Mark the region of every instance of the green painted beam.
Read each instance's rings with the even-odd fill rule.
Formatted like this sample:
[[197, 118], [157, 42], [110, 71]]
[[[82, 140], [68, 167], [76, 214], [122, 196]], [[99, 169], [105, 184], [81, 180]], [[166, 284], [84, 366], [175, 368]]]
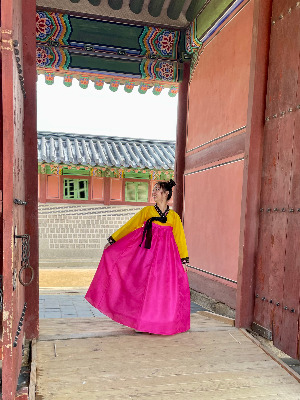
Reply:
[[144, 4], [144, 0], [130, 0], [129, 6], [131, 11], [136, 14], [139, 14], [142, 10]]
[[167, 10], [167, 16], [171, 19], [173, 20], [177, 20], [179, 17], [183, 7], [185, 0], [171, 0], [171, 1]]
[[203, 7], [207, 0], [192, 0], [186, 12], [186, 19], [190, 22], [192, 22], [197, 16], [202, 7]]
[[72, 27], [72, 32], [69, 39], [70, 42], [74, 41], [83, 43], [94, 44], [101, 44], [114, 47], [133, 49], [140, 49], [139, 37], [143, 31], [143, 27], [138, 27], [130, 25], [126, 25], [104, 22], [73, 17], [70, 17], [70, 24]]
[[122, 8], [123, 2], [123, 0], [108, 0], [108, 3], [110, 7], [114, 10], [118, 10]]
[[211, 0], [211, 2], [207, 5], [203, 11], [197, 18], [197, 31], [196, 35], [198, 39], [201, 39], [203, 36], [216, 21], [223, 15], [226, 10], [235, 0]]
[[141, 76], [140, 67], [140, 62], [138, 61], [125, 60], [121, 59], [105, 58], [92, 56], [88, 56], [79, 54], [74, 54], [70, 53], [70, 66], [69, 64], [70, 72], [74, 68], [83, 70], [85, 69], [90, 70], [94, 70], [99, 71], [104, 73], [107, 71], [117, 73], [125, 73]]
[[150, 0], [150, 2], [148, 8], [149, 14], [153, 17], [158, 17], [161, 13], [165, 0]]

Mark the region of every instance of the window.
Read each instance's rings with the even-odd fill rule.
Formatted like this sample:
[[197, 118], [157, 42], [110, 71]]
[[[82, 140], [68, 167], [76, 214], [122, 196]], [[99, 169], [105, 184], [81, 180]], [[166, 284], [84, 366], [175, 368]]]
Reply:
[[125, 201], [138, 202], [148, 202], [148, 183], [146, 182], [126, 182], [125, 185]]
[[86, 200], [88, 200], [88, 180], [76, 179], [64, 179], [64, 199]]

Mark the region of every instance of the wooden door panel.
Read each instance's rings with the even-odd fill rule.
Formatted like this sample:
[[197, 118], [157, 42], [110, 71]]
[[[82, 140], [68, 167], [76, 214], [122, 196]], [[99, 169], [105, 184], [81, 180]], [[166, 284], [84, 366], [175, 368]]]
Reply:
[[261, 206], [265, 211], [269, 208], [273, 209], [277, 207], [286, 208], [289, 199], [290, 175], [290, 167], [292, 151], [291, 147], [293, 139], [293, 123], [285, 119], [274, 119], [267, 123], [265, 129], [264, 143], [262, 183], [261, 198]]
[[286, 13], [282, 19], [278, 17], [274, 18], [275, 24], [272, 25], [271, 32], [270, 62], [269, 66], [266, 116], [273, 118], [274, 115], [280, 116], [282, 112], [288, 112], [289, 108], [294, 107], [297, 97], [297, 93], [296, 89], [298, 81], [298, 74], [299, 52], [298, 45], [299, 31], [298, 27], [299, 23], [299, 8], [295, 9], [290, 14]]
[[288, 216], [286, 250], [285, 272], [283, 282], [283, 286], [285, 289], [283, 293], [283, 302], [282, 325], [281, 335], [275, 339], [276, 344], [285, 352], [295, 358], [299, 358], [299, 343], [295, 340], [290, 340], [289, 336], [295, 337], [299, 338], [300, 294], [300, 260], [299, 243], [300, 221], [300, 138], [299, 134], [300, 124], [300, 118], [299, 111], [290, 116], [294, 123], [294, 134], [292, 150], [291, 166], [292, 164], [291, 179], [290, 196], [288, 208], [289, 209]]
[[260, 325], [271, 331], [272, 327], [271, 321], [268, 314], [268, 308], [266, 305], [269, 298], [269, 280], [268, 282], [270, 264], [268, 262], [270, 258], [271, 254], [271, 245], [270, 247], [271, 237], [270, 230], [272, 226], [273, 220], [273, 216], [263, 213], [260, 219], [260, 230], [257, 261], [256, 270], [256, 285], [255, 294], [256, 296], [255, 301], [254, 318], [255, 322]]
[[261, 208], [259, 240], [256, 270], [256, 293], [257, 297], [255, 302], [254, 321], [265, 328], [272, 331], [274, 344], [279, 348], [294, 358], [299, 357], [299, 308], [300, 288], [299, 265], [300, 261], [299, 252], [300, 212], [300, 116], [297, 106], [299, 102], [299, 68], [300, 34], [299, 25], [300, 7], [296, 7], [295, 3], [288, 0], [278, 0], [273, 2], [273, 21], [271, 33], [266, 112], [267, 117], [265, 126], [263, 162], [262, 167]]
[[298, 342], [297, 338], [299, 333], [299, 327], [298, 323], [299, 319], [299, 295], [300, 291], [299, 278], [300, 255], [299, 250], [299, 233], [300, 229], [299, 220], [296, 215], [289, 215], [286, 245], [286, 257], [284, 267], [284, 272], [282, 282], [283, 293], [282, 298], [282, 312], [281, 325], [278, 326], [279, 334], [274, 336], [274, 344], [286, 353], [295, 358], [299, 358], [298, 347]]
[[4, 399], [10, 400], [15, 398], [16, 387], [22, 360], [22, 352], [23, 330], [19, 324], [25, 301], [25, 288], [19, 282], [18, 275], [21, 267], [22, 253], [22, 244], [21, 239], [15, 239], [15, 235], [25, 234], [25, 211], [24, 206], [15, 204], [14, 199], [25, 200], [25, 177], [24, 154], [23, 120], [24, 100], [19, 78], [18, 63], [22, 66], [22, 0], [6, 1], [1, 0], [1, 19], [2, 43], [4, 38], [6, 45], [1, 47], [1, 95], [2, 131], [3, 129], [1, 154], [2, 170], [3, 212], [2, 238], [3, 256], [1, 268], [3, 273], [3, 315], [2, 319], [3, 331], [2, 338], [3, 344], [2, 381], [2, 395]]
[[294, 9], [296, 8], [297, 0], [295, 3], [295, 0], [275, 0], [277, 1], [273, 1], [272, 19], [276, 20], [281, 16], [279, 15], [286, 16], [288, 13], [289, 8]]

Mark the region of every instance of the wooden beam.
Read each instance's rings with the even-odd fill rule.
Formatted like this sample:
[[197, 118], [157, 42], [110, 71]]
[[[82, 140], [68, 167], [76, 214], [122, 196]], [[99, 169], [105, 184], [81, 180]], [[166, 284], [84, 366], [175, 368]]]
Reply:
[[183, 178], [185, 166], [186, 132], [187, 134], [187, 113], [188, 93], [190, 70], [190, 66], [187, 62], [184, 65], [183, 81], [180, 83], [178, 95], [177, 121], [176, 144], [175, 158], [174, 171], [174, 179], [176, 183], [174, 193], [173, 208], [179, 215], [182, 219], [183, 203]]
[[248, 106], [245, 153], [242, 200], [241, 211], [241, 220], [239, 254], [238, 281], [237, 296], [236, 319], [236, 327], [250, 328], [253, 319], [254, 307], [254, 290], [255, 256], [257, 248], [259, 221], [259, 213], [262, 161], [262, 152], [267, 85], [271, 19], [272, 0], [254, 0], [253, 28], [250, 71]]
[[104, 205], [109, 205], [110, 203], [111, 184], [111, 179], [108, 177], [104, 177]]
[[25, 211], [25, 230], [30, 236], [30, 264], [34, 270], [34, 279], [31, 285], [26, 287], [25, 296], [27, 304], [27, 310], [24, 327], [27, 339], [31, 339], [38, 336], [39, 328], [39, 247], [38, 224], [38, 170], [37, 143], [36, 80], [36, 6], [35, 0], [29, 0], [22, 3], [23, 49], [23, 60], [24, 80], [26, 95], [24, 102], [24, 143], [26, 179], [25, 184], [25, 189], [27, 205]]
[[195, 152], [189, 155], [185, 159], [185, 171], [200, 167], [200, 166], [231, 157], [239, 154], [243, 154], [245, 149], [245, 132], [229, 138], [206, 148], [200, 151]]

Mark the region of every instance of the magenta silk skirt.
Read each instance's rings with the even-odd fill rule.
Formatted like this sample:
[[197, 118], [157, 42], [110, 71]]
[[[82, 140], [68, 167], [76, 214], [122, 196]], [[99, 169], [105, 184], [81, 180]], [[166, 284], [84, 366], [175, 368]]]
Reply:
[[143, 228], [137, 229], [104, 250], [100, 263], [85, 297], [88, 302], [100, 311], [117, 322], [140, 331], [156, 334], [171, 335], [187, 331], [190, 327], [190, 293], [187, 275], [183, 268], [178, 250], [173, 234], [172, 226], [163, 226], [153, 223], [152, 228], [152, 240], [151, 249], [144, 248], [144, 241], [141, 248], [140, 245], [142, 238]]

